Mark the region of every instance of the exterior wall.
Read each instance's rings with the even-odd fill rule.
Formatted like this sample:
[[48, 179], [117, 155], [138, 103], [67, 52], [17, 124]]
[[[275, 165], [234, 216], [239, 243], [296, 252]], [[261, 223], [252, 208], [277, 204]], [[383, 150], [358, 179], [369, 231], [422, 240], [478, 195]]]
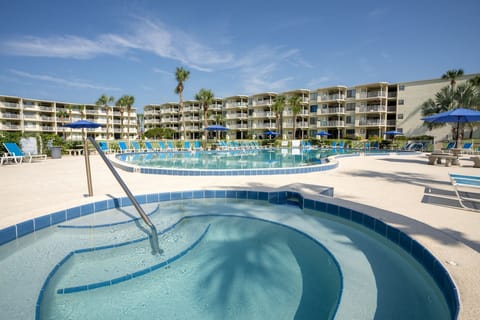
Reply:
[[[403, 131], [405, 135], [409, 136], [430, 135], [435, 137], [435, 140], [452, 139], [451, 125], [447, 125], [441, 128], [435, 129], [430, 131], [428, 128], [422, 125], [421, 105], [430, 98], [434, 98], [434, 95], [442, 88], [450, 85], [450, 80], [435, 79], [433, 80], [417, 81], [411, 82], [399, 83], [398, 87], [397, 128]], [[456, 81], [457, 85], [464, 83], [475, 75], [467, 75]]]
[[68, 140], [82, 140], [82, 133], [81, 129], [74, 129], [64, 128], [63, 125], [67, 123], [83, 119], [102, 124], [104, 126], [95, 130], [90, 129], [88, 132], [95, 135], [95, 139], [109, 140], [115, 137], [119, 139], [127, 139], [127, 134], [132, 140], [138, 136], [137, 121], [137, 112], [133, 107], [128, 115], [125, 107], [110, 107], [98, 106], [93, 104], [81, 105], [70, 103], [31, 99], [9, 96], [0, 96], [0, 131], [9, 131], [25, 133], [50, 133], [64, 136]]

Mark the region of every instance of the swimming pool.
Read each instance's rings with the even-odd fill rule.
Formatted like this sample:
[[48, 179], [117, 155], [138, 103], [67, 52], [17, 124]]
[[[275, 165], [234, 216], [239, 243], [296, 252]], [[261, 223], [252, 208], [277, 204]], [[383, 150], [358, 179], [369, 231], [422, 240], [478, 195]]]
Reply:
[[330, 156], [337, 155], [347, 156], [358, 155], [358, 153], [332, 149], [286, 149], [272, 148], [270, 149], [255, 149], [219, 151], [169, 152], [156, 152], [136, 153], [116, 154], [114, 165], [123, 169], [142, 173], [157, 174], [186, 175], [262, 175], [303, 173], [327, 170], [336, 167], [336, 163], [330, 161]]
[[458, 299], [454, 285], [444, 268], [429, 252], [402, 232], [359, 212], [304, 198], [300, 194], [289, 192], [272, 192], [209, 190], [144, 195], [137, 197], [159, 229], [164, 231], [159, 238], [164, 254], [152, 257], [139, 220], [132, 220], [132, 210], [127, 199], [103, 201], [62, 211], [0, 231], [0, 265], [3, 273], [10, 276], [0, 278], [0, 309], [7, 318], [78, 318], [108, 318], [107, 313], [117, 319], [119, 315], [131, 319], [149, 312], [158, 312], [162, 317], [193, 318], [222, 319], [226, 318], [253, 319], [278, 318], [276, 312], [288, 319], [300, 313], [303, 319], [318, 318], [318, 314], [343, 318], [453, 319], [458, 313]]

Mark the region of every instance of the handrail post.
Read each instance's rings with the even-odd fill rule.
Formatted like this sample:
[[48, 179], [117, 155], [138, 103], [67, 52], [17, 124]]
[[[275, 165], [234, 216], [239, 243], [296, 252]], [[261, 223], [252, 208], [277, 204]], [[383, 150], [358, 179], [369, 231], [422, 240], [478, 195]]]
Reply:
[[150, 228], [151, 233], [150, 238], [149, 236], [152, 249], [152, 254], [159, 254], [163, 252], [160, 248], [159, 245], [157, 230], [153, 223], [140, 205], [125, 183], [101, 149], [100, 147], [92, 137], [88, 137], [88, 141], [90, 141], [97, 151], [105, 163], [124, 191], [143, 220]]

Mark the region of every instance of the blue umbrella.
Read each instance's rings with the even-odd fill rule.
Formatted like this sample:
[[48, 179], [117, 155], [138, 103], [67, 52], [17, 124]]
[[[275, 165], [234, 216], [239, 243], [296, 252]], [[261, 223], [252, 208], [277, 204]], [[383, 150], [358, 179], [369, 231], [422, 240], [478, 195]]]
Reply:
[[[87, 180], [88, 192], [89, 196], [93, 196], [93, 191], [91, 178], [91, 174], [89, 157], [88, 150], [87, 142], [84, 138], [84, 151], [85, 161]], [[63, 125], [66, 127], [73, 128], [83, 128], [81, 129], [97, 128], [103, 126], [100, 124], [96, 123], [85, 120], [81, 120], [74, 122]]]
[[323, 137], [324, 136], [330, 136], [331, 134], [325, 131], [319, 131], [321, 132], [318, 132], [315, 134]]
[[422, 118], [425, 122], [434, 123], [456, 123], [457, 136], [456, 137], [456, 145], [458, 148], [459, 136], [459, 131], [460, 123], [476, 122], [480, 120], [480, 112], [472, 109], [457, 108], [444, 112]]
[[66, 127], [73, 128], [97, 128], [103, 126], [100, 124], [85, 120], [80, 120], [78, 121], [77, 121], [63, 125]]
[[229, 130], [229, 128], [219, 125], [211, 125], [205, 128], [204, 129], [204, 130], [211, 131], [225, 131]]
[[395, 131], [388, 131], [384, 133], [387, 135], [395, 135], [393, 136], [397, 135], [401, 135], [404, 133], [397, 131], [393, 130]]
[[279, 135], [277, 134], [279, 133], [272, 131], [268, 131], [264, 132], [264, 135], [273, 136]]

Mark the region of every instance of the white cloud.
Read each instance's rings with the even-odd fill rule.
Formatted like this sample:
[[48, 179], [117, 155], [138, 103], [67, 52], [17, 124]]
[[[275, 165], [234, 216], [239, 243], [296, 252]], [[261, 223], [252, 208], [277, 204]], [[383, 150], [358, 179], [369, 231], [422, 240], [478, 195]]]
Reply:
[[18, 76], [25, 78], [44, 81], [54, 83], [59, 85], [72, 87], [92, 89], [96, 89], [108, 91], [120, 91], [120, 88], [101, 86], [85, 82], [69, 80], [55, 77], [48, 75], [38, 74], [34, 74], [22, 71], [11, 69], [10, 72]]
[[193, 37], [180, 30], [169, 28], [160, 22], [141, 18], [137, 18], [131, 26], [131, 33], [117, 34], [112, 33], [102, 34], [92, 39], [71, 35], [59, 36], [44, 38], [29, 36], [13, 40], [5, 41], [0, 50], [5, 54], [28, 56], [85, 59], [90, 59], [100, 55], [122, 55], [128, 52], [142, 51], [149, 52], [161, 57], [177, 60], [191, 68], [203, 71], [211, 71], [213, 67], [230, 63], [233, 59], [233, 54], [220, 52], [202, 43]]

